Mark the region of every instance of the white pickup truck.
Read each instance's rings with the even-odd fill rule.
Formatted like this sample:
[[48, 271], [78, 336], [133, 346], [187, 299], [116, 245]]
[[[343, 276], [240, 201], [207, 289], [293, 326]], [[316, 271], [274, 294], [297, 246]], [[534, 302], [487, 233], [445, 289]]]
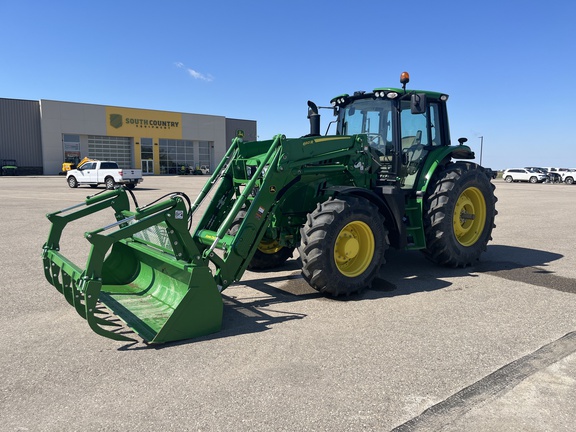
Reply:
[[116, 162], [108, 161], [92, 161], [84, 164], [77, 169], [67, 171], [67, 182], [70, 188], [75, 188], [81, 185], [89, 185], [92, 187], [96, 187], [101, 184], [105, 185], [107, 189], [113, 189], [118, 185], [124, 185], [130, 189], [132, 189], [139, 183], [143, 181], [142, 174], [142, 170], [138, 169], [121, 169]]

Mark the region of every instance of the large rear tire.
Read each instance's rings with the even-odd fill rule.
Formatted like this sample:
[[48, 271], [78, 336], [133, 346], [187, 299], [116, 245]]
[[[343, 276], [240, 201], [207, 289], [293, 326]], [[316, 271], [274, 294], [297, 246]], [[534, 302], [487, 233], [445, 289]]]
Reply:
[[302, 273], [305, 280], [317, 291], [333, 296], [349, 295], [370, 287], [385, 259], [385, 252], [389, 247], [388, 232], [385, 226], [385, 219], [376, 206], [367, 200], [350, 196], [339, 198], [331, 198], [327, 201], [319, 204], [315, 210], [308, 215], [306, 224], [301, 228], [301, 243], [299, 250], [302, 261]]
[[430, 185], [425, 204], [424, 223], [427, 247], [424, 252], [427, 257], [437, 264], [453, 267], [463, 267], [471, 265], [477, 261], [491, 239], [491, 233], [494, 226], [494, 218], [497, 213], [495, 206], [497, 199], [494, 194], [495, 187], [490, 181], [489, 173], [483, 168], [475, 164], [466, 162], [450, 163], [435, 174]]

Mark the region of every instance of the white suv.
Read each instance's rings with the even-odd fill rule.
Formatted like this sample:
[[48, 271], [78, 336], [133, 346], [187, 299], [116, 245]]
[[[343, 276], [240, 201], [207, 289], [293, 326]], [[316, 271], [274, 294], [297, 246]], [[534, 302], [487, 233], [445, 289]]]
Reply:
[[537, 183], [546, 181], [547, 177], [546, 175], [535, 171], [522, 168], [512, 168], [504, 171], [502, 176], [505, 181], [509, 183], [515, 182], [522, 181], [533, 183]]

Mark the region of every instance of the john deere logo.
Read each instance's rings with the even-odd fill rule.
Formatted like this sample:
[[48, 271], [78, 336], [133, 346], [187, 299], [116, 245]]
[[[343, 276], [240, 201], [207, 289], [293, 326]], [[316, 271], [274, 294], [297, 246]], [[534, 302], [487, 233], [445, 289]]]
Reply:
[[123, 120], [122, 115], [118, 114], [110, 114], [109, 119], [110, 123], [110, 127], [111, 126], [115, 128], [120, 128], [123, 124]]

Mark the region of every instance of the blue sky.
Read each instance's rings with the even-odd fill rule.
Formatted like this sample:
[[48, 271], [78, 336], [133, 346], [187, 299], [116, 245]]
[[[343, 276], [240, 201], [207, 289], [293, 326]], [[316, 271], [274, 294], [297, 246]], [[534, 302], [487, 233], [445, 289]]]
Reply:
[[[574, 1], [419, 1], [358, 0], [354, 1], [241, 1], [214, 0], [209, 2], [177, 1], [54, 1], [0, 0], [0, 97], [32, 100], [47, 99], [214, 115], [257, 120], [259, 139], [268, 139], [279, 133], [292, 137], [308, 133], [307, 99], [325, 107], [336, 94], [399, 85], [399, 74], [406, 69], [412, 77], [408, 88], [442, 91], [451, 95], [448, 102], [453, 143], [464, 135], [479, 157], [481, 136], [483, 136], [483, 165], [498, 169], [527, 165], [576, 167], [576, 138], [570, 127], [575, 123], [576, 93], [576, 9]], [[332, 119], [330, 111], [323, 111], [322, 131]]]

